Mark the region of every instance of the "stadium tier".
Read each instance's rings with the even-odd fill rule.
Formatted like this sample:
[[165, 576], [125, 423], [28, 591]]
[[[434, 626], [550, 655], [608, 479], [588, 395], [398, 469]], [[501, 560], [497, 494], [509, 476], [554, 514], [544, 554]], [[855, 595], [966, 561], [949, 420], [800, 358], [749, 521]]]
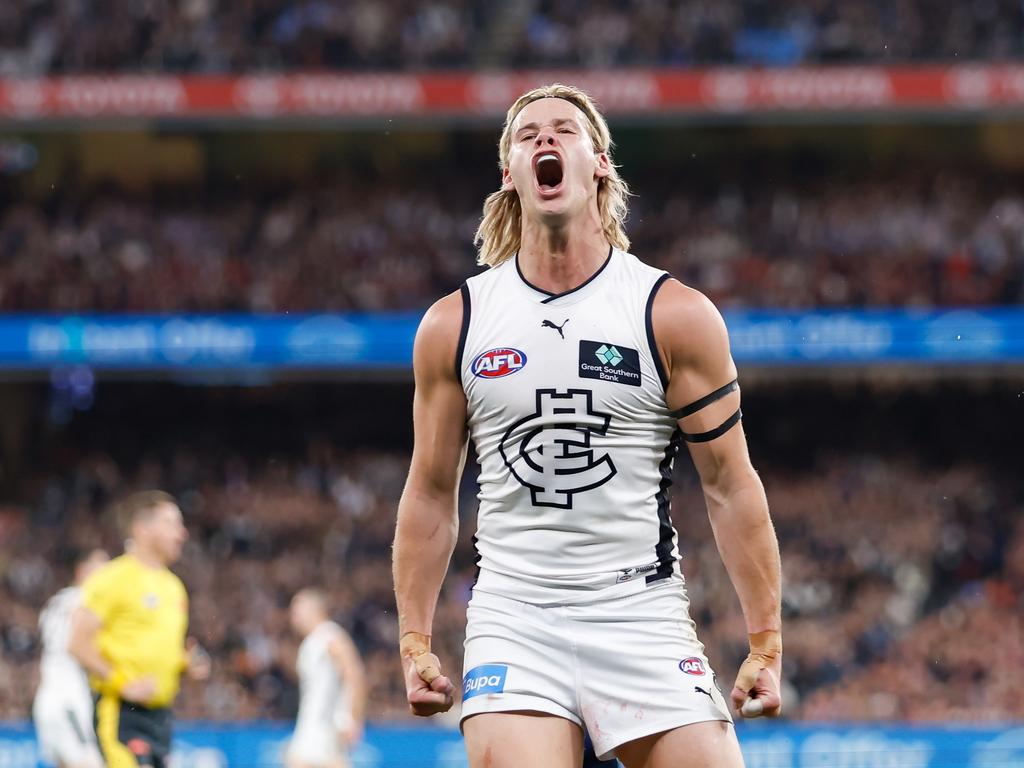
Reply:
[[711, 4], [671, 0], [630, 0], [626, 2], [567, 0], [513, 0], [504, 4], [477, 0], [433, 0], [419, 4], [393, 0], [344, 4], [290, 0], [265, 0], [227, 5], [206, 0], [183, 3], [155, 2], [141, 6], [128, 0], [115, 0], [86, 4], [13, 0], [0, 11], [0, 73], [19, 76], [103, 71], [236, 72], [323, 69], [396, 69], [506, 67], [681, 65], [705, 64], [788, 65], [803, 62], [1002, 60], [1024, 57], [1024, 12], [1014, 0], [971, 0], [938, 12], [929, 0], [889, 3], [879, 0], [768, 3], [755, 0], [724, 0]]
[[[337, 178], [269, 191], [246, 187], [217, 191], [186, 185], [139, 193], [116, 185], [64, 184], [36, 201], [8, 199], [0, 208], [0, 246], [8, 256], [0, 267], [0, 310], [17, 312], [256, 313], [421, 310], [478, 271], [472, 242], [482, 200], [495, 181], [491, 164], [481, 161], [459, 171], [457, 184], [446, 169], [464, 162], [454, 150], [436, 159], [411, 179], [396, 168], [380, 179], [380, 172], [339, 172]], [[679, 186], [674, 179], [690, 172], [688, 158], [675, 160], [668, 175], [653, 159], [631, 163], [626, 171], [636, 194], [628, 227], [634, 252], [702, 290], [723, 309], [986, 306], [1024, 303], [1024, 195], [1017, 176], [988, 174], [941, 166], [906, 170], [900, 176], [790, 169], [781, 178], [770, 168], [726, 171], [719, 179], [700, 178]]]

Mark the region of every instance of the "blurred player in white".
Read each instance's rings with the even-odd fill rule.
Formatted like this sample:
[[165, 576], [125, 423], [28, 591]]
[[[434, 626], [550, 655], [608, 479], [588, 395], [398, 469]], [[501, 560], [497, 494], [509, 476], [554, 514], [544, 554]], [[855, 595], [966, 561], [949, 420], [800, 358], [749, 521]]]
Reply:
[[750, 649], [729, 696], [742, 716], [779, 715], [781, 660], [780, 558], [764, 492], [746, 450], [735, 369], [723, 320], [708, 299], [630, 254], [624, 227], [629, 192], [612, 161], [609, 127], [585, 92], [555, 84], [526, 93], [509, 108], [499, 147], [501, 188], [488, 197], [477, 234], [481, 263], [490, 267], [432, 306], [419, 326], [414, 349], [414, 453], [400, 506], [393, 554], [401, 653], [410, 708], [426, 716], [452, 706], [452, 686], [430, 644], [435, 606], [459, 528], [455, 493], [470, 437], [479, 461], [478, 572], [467, 614], [461, 721], [471, 768], [578, 768], [582, 759], [585, 727], [601, 760], [615, 756], [629, 768], [739, 768], [743, 764], [730, 713], [692, 622], [669, 507], [673, 460], [685, 442], [700, 476], [714, 534], [746, 618]]
[[40, 684], [33, 705], [33, 716], [43, 762], [62, 768], [100, 768], [103, 764], [93, 731], [93, 701], [86, 673], [68, 651], [71, 619], [81, 600], [81, 584], [90, 574], [109, 560], [108, 554], [100, 549], [83, 551], [74, 562], [73, 584], [57, 592], [46, 604], [39, 618], [43, 649], [40, 665]]
[[303, 639], [298, 652], [297, 667], [300, 689], [300, 702], [295, 731], [287, 752], [287, 768], [347, 768], [350, 764], [349, 753], [361, 740], [364, 726], [366, 691], [365, 674], [358, 651], [348, 634], [337, 624], [330, 620], [326, 595], [318, 589], [307, 588], [300, 591], [293, 598], [290, 609], [290, 618], [293, 629]]

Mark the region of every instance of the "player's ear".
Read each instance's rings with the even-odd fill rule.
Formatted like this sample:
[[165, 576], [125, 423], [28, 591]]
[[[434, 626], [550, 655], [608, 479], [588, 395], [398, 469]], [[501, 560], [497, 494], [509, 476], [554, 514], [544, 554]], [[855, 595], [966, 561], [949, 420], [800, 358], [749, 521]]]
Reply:
[[600, 152], [596, 154], [595, 179], [600, 179], [608, 176], [611, 171], [611, 164], [607, 154], [604, 152]]
[[502, 172], [502, 182], [501, 191], [507, 192], [516, 190], [511, 174], [510, 169], [506, 166]]

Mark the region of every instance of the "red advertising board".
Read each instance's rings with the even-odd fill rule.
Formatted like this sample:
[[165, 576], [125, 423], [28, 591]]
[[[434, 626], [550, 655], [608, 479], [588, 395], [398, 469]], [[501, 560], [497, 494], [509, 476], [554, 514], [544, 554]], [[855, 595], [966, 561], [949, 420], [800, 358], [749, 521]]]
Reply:
[[500, 115], [517, 95], [533, 85], [557, 81], [579, 85], [592, 94], [609, 114], [707, 113], [720, 114], [910, 110], [970, 111], [1024, 106], [1024, 66], [959, 66], [911, 68], [843, 67], [763, 70], [739, 69], [677, 70], [546, 71], [478, 74], [301, 74], [274, 76], [99, 76], [0, 80], [0, 116], [8, 119], [169, 117], [206, 118], [342, 117], [347, 118], [446, 115]]

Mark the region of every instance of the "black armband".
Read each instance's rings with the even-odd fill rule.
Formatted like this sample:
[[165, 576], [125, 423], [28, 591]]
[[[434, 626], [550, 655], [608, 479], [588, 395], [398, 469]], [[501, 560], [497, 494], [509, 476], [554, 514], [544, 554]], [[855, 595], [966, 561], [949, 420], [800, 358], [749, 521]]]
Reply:
[[671, 412], [672, 417], [678, 420], [693, 414], [722, 398], [733, 391], [738, 388], [738, 379], [734, 380], [707, 395], [688, 405]]
[[727, 432], [741, 420], [742, 416], [741, 408], [740, 408], [720, 425], [712, 430], [700, 433], [691, 433], [681, 432], [685, 441], [693, 443], [698, 443], [711, 441]]

